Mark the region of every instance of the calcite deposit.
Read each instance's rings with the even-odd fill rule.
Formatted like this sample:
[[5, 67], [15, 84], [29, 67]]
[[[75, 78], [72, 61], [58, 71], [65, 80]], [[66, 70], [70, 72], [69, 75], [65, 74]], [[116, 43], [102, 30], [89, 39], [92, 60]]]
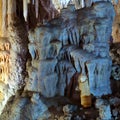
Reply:
[[[109, 51], [112, 41], [118, 41], [119, 31], [119, 23], [117, 17], [114, 22], [115, 13], [114, 8], [117, 12], [116, 16], [119, 16], [119, 0], [16, 0], [1, 0], [0, 3], [0, 115], [0, 120], [51, 120], [56, 119], [60, 120], [67, 119], [89, 119], [89, 117], [92, 119], [113, 119], [111, 118], [119, 119], [119, 107], [115, 108], [111, 108], [114, 106], [110, 101], [112, 97], [106, 96], [115, 93], [118, 98], [119, 82], [119, 59], [120, 51], [118, 47], [117, 50], [112, 49], [109, 56]], [[83, 108], [89, 106], [88, 111]], [[113, 88], [114, 84], [116, 88], [115, 92]], [[112, 90], [110, 85], [113, 83]], [[95, 103], [96, 99], [96, 108], [94, 107]], [[112, 75], [110, 74], [112, 69]], [[77, 106], [70, 104], [76, 104]], [[112, 39], [113, 34], [113, 40]]]
[[[114, 8], [110, 2], [97, 2], [90, 8], [86, 8], [78, 10], [75, 10], [74, 5], [68, 5], [68, 7], [61, 10], [59, 17], [52, 20], [45, 24], [34, 29], [29, 31], [29, 50], [32, 59], [30, 63], [27, 67], [27, 71], [29, 71], [29, 75], [26, 81], [25, 91], [37, 92], [41, 93], [44, 97], [53, 97], [57, 95], [63, 95], [64, 97], [66, 91], [66, 87], [69, 86], [71, 80], [75, 73], [79, 73], [88, 77], [90, 94], [92, 94], [95, 96], [100, 96], [112, 93], [110, 87], [110, 83], [111, 63], [112, 65], [111, 59], [109, 55], [109, 40], [111, 35], [113, 19], [115, 15]], [[112, 13], [109, 16], [108, 13]]]

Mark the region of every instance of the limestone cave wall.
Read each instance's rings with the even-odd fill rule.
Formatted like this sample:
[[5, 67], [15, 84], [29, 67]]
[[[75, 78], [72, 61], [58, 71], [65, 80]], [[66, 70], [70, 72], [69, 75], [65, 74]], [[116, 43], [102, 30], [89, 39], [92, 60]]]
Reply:
[[[66, 101], [66, 99], [70, 102], [76, 105], [76, 102], [85, 107], [92, 107], [93, 98], [99, 97], [100, 98], [105, 95], [112, 94], [110, 83], [110, 77], [114, 80], [119, 80], [118, 71], [116, 74], [116, 69], [119, 69], [119, 47], [116, 47], [117, 50], [112, 49], [110, 54], [109, 54], [111, 39], [111, 34], [113, 38], [113, 42], [119, 42], [119, 18], [120, 14], [119, 10], [120, 0], [0, 0], [0, 115], [0, 120], [42, 120], [47, 119], [52, 120], [49, 108], [54, 105], [59, 106], [54, 103], [56, 101], [55, 97], [60, 97], [60, 100]], [[98, 98], [96, 101], [96, 109], [99, 109], [99, 115], [100, 119], [111, 119], [112, 117], [110, 110], [110, 105], [113, 107], [112, 101], [109, 106], [104, 100], [101, 102]], [[101, 110], [108, 112], [108, 116], [101, 114]], [[114, 59], [115, 52], [113, 51], [117, 51], [117, 60], [115, 57]], [[66, 113], [66, 105], [62, 111]], [[112, 61], [116, 61], [114, 62], [115, 67], [112, 65]], [[115, 85], [120, 82], [114, 82]], [[115, 88], [119, 89], [119, 85]], [[102, 108], [99, 106], [105, 106]], [[111, 74], [111, 69], [112, 71], [112, 77]], [[112, 92], [118, 91], [116, 90]]]

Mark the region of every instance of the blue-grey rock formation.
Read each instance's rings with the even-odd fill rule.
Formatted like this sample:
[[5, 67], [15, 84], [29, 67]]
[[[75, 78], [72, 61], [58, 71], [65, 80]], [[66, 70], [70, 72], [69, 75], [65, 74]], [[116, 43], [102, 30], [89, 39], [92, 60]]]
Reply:
[[28, 91], [37, 92], [41, 93], [44, 97], [53, 97], [57, 95], [64, 95], [66, 87], [69, 86], [71, 79], [74, 75], [76, 73], [82, 74], [88, 76], [90, 91], [94, 96], [100, 96], [112, 93], [111, 92], [110, 85], [110, 79], [109, 81], [111, 70], [111, 63], [112, 65], [111, 59], [109, 55], [109, 40], [111, 35], [112, 27], [112, 23], [115, 15], [113, 5], [109, 2], [97, 2], [92, 6], [88, 8], [84, 8], [79, 10], [75, 10], [73, 5], [68, 5], [68, 8], [62, 9], [59, 17], [52, 20], [48, 22], [41, 26], [39, 26], [33, 30], [29, 30], [29, 39], [30, 43], [28, 45], [32, 60], [28, 62], [27, 66], [28, 74], [28, 78], [26, 78], [26, 83], [25, 90]]

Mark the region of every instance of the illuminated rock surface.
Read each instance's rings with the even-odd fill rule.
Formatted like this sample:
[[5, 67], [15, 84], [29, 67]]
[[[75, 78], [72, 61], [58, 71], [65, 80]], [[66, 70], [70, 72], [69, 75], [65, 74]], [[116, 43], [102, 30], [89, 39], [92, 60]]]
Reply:
[[[0, 39], [1, 46], [0, 51], [0, 70], [1, 68], [0, 77], [0, 91], [1, 95], [0, 108], [0, 112], [1, 114], [2, 110], [6, 104], [7, 100], [16, 93], [16, 91], [22, 87], [24, 83], [25, 73], [25, 68], [26, 58], [25, 58], [27, 51], [27, 45], [24, 44], [25, 41], [26, 43], [26, 37], [24, 36], [22, 36], [25, 39], [21, 39], [21, 36], [17, 35], [19, 34], [18, 29], [18, 28], [11, 26], [9, 29], [11, 30], [8, 35], [10, 36], [6, 38], [2, 37]], [[3, 94], [4, 96], [2, 100], [2, 98]], [[21, 26], [21, 28], [19, 27], [21, 30], [22, 28]]]
[[[39, 92], [43, 95], [47, 97], [52, 97], [58, 94], [65, 95], [65, 87], [69, 85], [72, 76], [76, 72], [81, 73], [84, 75], [88, 75], [90, 89], [90, 93], [96, 96], [100, 96], [105, 95], [111, 93], [110, 86], [110, 80], [109, 82], [111, 67], [111, 60], [109, 56], [109, 46], [108, 41], [110, 37], [111, 33], [112, 22], [114, 17], [114, 12], [113, 8], [111, 4], [107, 2], [100, 2], [95, 4], [92, 8], [89, 8], [84, 11], [84, 9], [76, 11], [74, 10], [72, 5], [67, 8], [69, 9], [63, 9], [58, 19], [54, 19], [47, 24], [49, 25], [44, 25], [41, 27], [37, 27], [34, 31], [29, 31], [29, 38], [30, 42], [29, 45], [29, 49], [32, 59], [30, 67], [28, 65], [28, 71], [31, 69], [25, 90], [31, 90], [29, 91]], [[67, 69], [69, 69], [69, 65], [61, 63], [63, 60], [68, 61], [71, 67], [71, 78], [69, 75]], [[63, 93], [58, 93], [61, 91], [57, 90], [62, 84], [62, 90], [64, 87]], [[63, 43], [58, 48], [54, 49], [53, 42], [56, 47], [58, 43]], [[47, 91], [52, 92], [51, 95], [48, 95]], [[32, 78], [32, 84], [29, 80], [29, 78]], [[31, 86], [37, 89], [35, 90], [31, 89]], [[112, 12], [111, 16], [107, 14]], [[49, 84], [45, 81], [50, 81]], [[55, 66], [58, 70], [56, 72]], [[56, 74], [58, 74], [58, 78], [57, 79]], [[33, 33], [31, 37], [31, 32]], [[48, 80], [46, 78], [48, 75]], [[108, 13], [105, 12], [108, 11]], [[67, 17], [66, 15], [67, 12]], [[44, 48], [45, 45], [45, 50]], [[32, 64], [32, 69], [31, 67]]]
[[[103, 103], [99, 108], [99, 112], [91, 106], [90, 111], [87, 111], [78, 106], [66, 105], [72, 102], [76, 105], [76, 102], [85, 103], [82, 96], [89, 95], [93, 106], [93, 98], [100, 97], [106, 95], [111, 94], [110, 81], [111, 67], [112, 71], [112, 78], [117, 81], [113, 81], [117, 86], [116, 94], [119, 89], [119, 67], [119, 65], [114, 65], [112, 69], [112, 61], [115, 59], [119, 64], [119, 59], [118, 55], [120, 54], [119, 49], [117, 49], [117, 59], [112, 57], [115, 55], [111, 52], [112, 60], [111, 59], [109, 55], [109, 42], [112, 30], [112, 25], [115, 14], [114, 9], [112, 4], [106, 0], [84, 0], [78, 1], [72, 0], [68, 6], [69, 0], [64, 1], [54, 0], [46, 2], [45, 0], [24, 0], [23, 5], [21, 0], [16, 1], [10, 0], [6, 12], [4, 10], [4, 15], [0, 13], [0, 51], [0, 111], [1, 113], [0, 120], [28, 120], [26, 119], [35, 120], [42, 120], [46, 119], [53, 120], [54, 118], [62, 120], [65, 119], [89, 119], [89, 115], [91, 114], [90, 118], [96, 119], [98, 116], [102, 119], [110, 119], [118, 117], [119, 119], [119, 105], [117, 109], [111, 109], [111, 106], [115, 106], [107, 99], [107, 105]], [[79, 85], [79, 75], [87, 76], [87, 82]], [[118, 1], [111, 1], [116, 7]], [[4, 8], [0, 2], [0, 9]], [[12, 8], [12, 4], [17, 5]], [[80, 114], [75, 114], [78, 110]], [[3, 21], [4, 17], [7, 21]], [[5, 16], [9, 16], [6, 19]], [[81, 95], [81, 101], [79, 100]], [[53, 114], [52, 112], [58, 112]], [[110, 114], [107, 117], [106, 114]], [[6, 28], [2, 26], [7, 26]], [[17, 19], [20, 18], [20, 21]]]

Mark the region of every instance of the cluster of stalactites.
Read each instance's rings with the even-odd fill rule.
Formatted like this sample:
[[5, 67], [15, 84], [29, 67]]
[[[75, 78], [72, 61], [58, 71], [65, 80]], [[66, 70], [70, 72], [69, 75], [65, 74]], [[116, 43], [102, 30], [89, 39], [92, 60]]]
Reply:
[[[84, 0], [49, 0], [50, 4], [49, 5], [49, 8], [47, 8], [47, 9], [44, 8], [49, 14], [50, 10], [48, 9], [50, 8], [51, 10], [52, 5], [54, 5], [54, 7], [59, 13], [62, 8], [66, 8], [68, 4], [74, 4], [76, 8], [77, 9], [84, 8], [86, 6], [91, 6], [92, 2], [92, 0], [87, 1], [87, 2]], [[27, 0], [23, 0], [23, 15], [26, 22], [27, 22], [28, 16], [28, 4], [33, 4], [35, 7], [35, 15], [37, 20], [39, 13], [39, 8], [41, 3], [43, 7], [44, 5], [45, 7], [45, 1], [41, 0], [31, 0], [33, 1]], [[54, 15], [52, 15], [52, 18], [54, 18]], [[46, 4], [47, 6], [47, 1]]]
[[92, 4], [93, 3], [101, 1], [108, 1], [112, 3], [113, 4], [117, 4], [118, 2], [118, 0], [52, 0], [53, 4], [54, 4], [56, 9], [59, 11], [59, 9], [66, 8], [68, 4], [74, 4], [76, 9], [80, 9], [86, 7], [90, 7]]
[[[19, 16], [20, 19], [21, 17], [22, 15], [23, 16], [25, 21], [27, 24], [27, 28], [29, 29], [34, 28], [38, 25], [43, 24], [50, 20], [54, 18], [58, 15], [58, 10], [56, 9], [52, 0], [22, 0], [22, 6], [23, 7], [19, 8], [19, 6], [18, 5], [18, 9], [20, 9], [20, 12], [23, 11], [22, 12], [21, 16]], [[56, 3], [57, 0], [54, 2]], [[23, 9], [21, 11], [21, 8]]]
[[6, 37], [7, 35], [7, 27], [13, 20], [13, 18], [16, 14], [16, 0], [0, 0], [0, 37]]
[[[31, 1], [29, 0], [23, 0], [23, 15], [26, 22], [27, 22], [28, 14], [28, 3], [29, 5]], [[39, 10], [38, 12], [39, 8], [39, 0], [32, 0], [32, 4], [36, 6], [35, 7], [36, 18], [38, 18], [38, 14]]]

